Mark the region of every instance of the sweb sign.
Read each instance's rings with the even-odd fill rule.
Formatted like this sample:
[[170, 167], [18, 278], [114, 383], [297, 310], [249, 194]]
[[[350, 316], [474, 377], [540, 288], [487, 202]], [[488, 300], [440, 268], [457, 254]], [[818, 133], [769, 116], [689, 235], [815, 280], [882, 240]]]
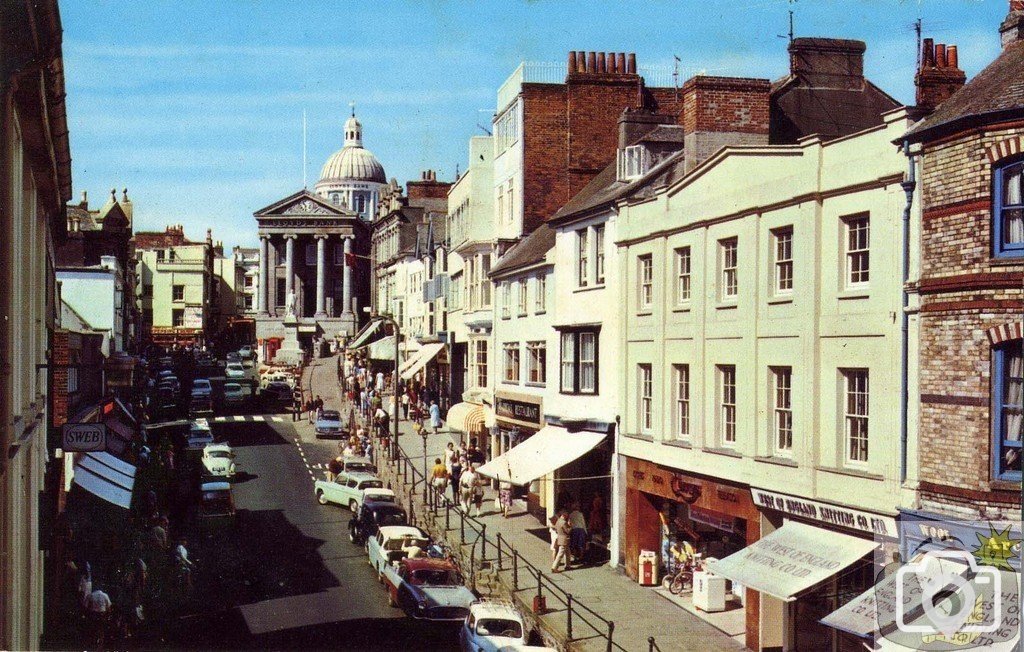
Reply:
[[104, 451], [106, 447], [106, 425], [101, 423], [69, 423], [63, 425], [62, 434], [62, 447], [64, 451], [79, 452], [91, 452]]

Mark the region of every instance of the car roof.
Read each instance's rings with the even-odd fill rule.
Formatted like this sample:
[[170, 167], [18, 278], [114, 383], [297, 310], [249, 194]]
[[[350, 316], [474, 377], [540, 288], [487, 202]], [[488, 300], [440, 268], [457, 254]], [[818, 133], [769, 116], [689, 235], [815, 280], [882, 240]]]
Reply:
[[425, 557], [419, 557], [417, 558], [404, 558], [401, 560], [411, 571], [424, 570], [456, 570], [454, 564], [448, 560]]
[[403, 538], [407, 537], [424, 538], [430, 538], [421, 530], [413, 526], [383, 526], [379, 529], [381, 534], [388, 538]]
[[241, 385], [237, 383], [225, 383], [223, 387], [224, 387], [224, 389], [232, 388], [236, 388], [241, 389]]
[[381, 487], [376, 488], [367, 488], [363, 490], [365, 498], [374, 499], [384, 497], [395, 497], [396, 493], [391, 489]]
[[519, 611], [511, 602], [501, 601], [484, 600], [476, 602], [470, 605], [471, 612], [478, 618], [496, 618], [511, 619], [522, 621], [523, 617]]
[[230, 446], [226, 444], [210, 443], [205, 446], [204, 451], [213, 452], [221, 451], [226, 452], [231, 452]]
[[375, 474], [363, 471], [344, 471], [338, 475], [343, 475], [349, 478], [361, 481], [366, 480], [381, 480]]
[[353, 457], [349, 458], [345, 458], [343, 463], [346, 465], [356, 463], [366, 464], [372, 466], [372, 463], [370, 459], [366, 457]]
[[201, 491], [205, 492], [224, 491], [230, 491], [231, 487], [231, 484], [227, 482], [210, 482], [201, 484]]
[[209, 385], [210, 383], [209, 379], [205, 378], [197, 378], [193, 380], [193, 385], [205, 383], [205, 384]]
[[192, 421], [190, 425], [192, 429], [198, 429], [209, 430], [210, 426], [208, 420], [204, 418], [200, 418]]

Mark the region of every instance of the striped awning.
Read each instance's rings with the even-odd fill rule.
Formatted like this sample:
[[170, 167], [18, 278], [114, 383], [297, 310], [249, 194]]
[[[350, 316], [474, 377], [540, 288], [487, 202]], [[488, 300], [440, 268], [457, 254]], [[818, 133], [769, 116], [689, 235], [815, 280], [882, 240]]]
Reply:
[[79, 459], [74, 469], [74, 483], [90, 493], [110, 503], [125, 509], [130, 507], [135, 477], [135, 467], [107, 453], [87, 453]]
[[416, 353], [412, 363], [401, 372], [402, 379], [409, 380], [432, 360], [445, 346], [443, 343], [427, 343]]
[[487, 414], [490, 410], [486, 406], [465, 402], [461, 402], [452, 406], [448, 412], [445, 420], [449, 428], [468, 434], [479, 432], [486, 428]]

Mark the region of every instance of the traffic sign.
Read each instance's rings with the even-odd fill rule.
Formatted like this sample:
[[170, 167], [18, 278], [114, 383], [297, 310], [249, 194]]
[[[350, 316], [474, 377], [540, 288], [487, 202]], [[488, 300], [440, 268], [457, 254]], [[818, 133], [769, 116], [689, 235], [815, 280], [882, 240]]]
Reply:
[[68, 423], [63, 425], [62, 434], [62, 446], [65, 451], [78, 452], [87, 452], [104, 451], [106, 447], [106, 426], [102, 423]]

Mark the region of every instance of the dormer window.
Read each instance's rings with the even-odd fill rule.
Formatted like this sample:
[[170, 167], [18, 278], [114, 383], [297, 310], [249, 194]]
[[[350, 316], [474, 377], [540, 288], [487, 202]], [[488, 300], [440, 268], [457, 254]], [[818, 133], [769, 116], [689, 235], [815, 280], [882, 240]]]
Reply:
[[633, 180], [643, 175], [649, 170], [651, 162], [651, 155], [643, 145], [632, 145], [619, 152], [619, 180]]

